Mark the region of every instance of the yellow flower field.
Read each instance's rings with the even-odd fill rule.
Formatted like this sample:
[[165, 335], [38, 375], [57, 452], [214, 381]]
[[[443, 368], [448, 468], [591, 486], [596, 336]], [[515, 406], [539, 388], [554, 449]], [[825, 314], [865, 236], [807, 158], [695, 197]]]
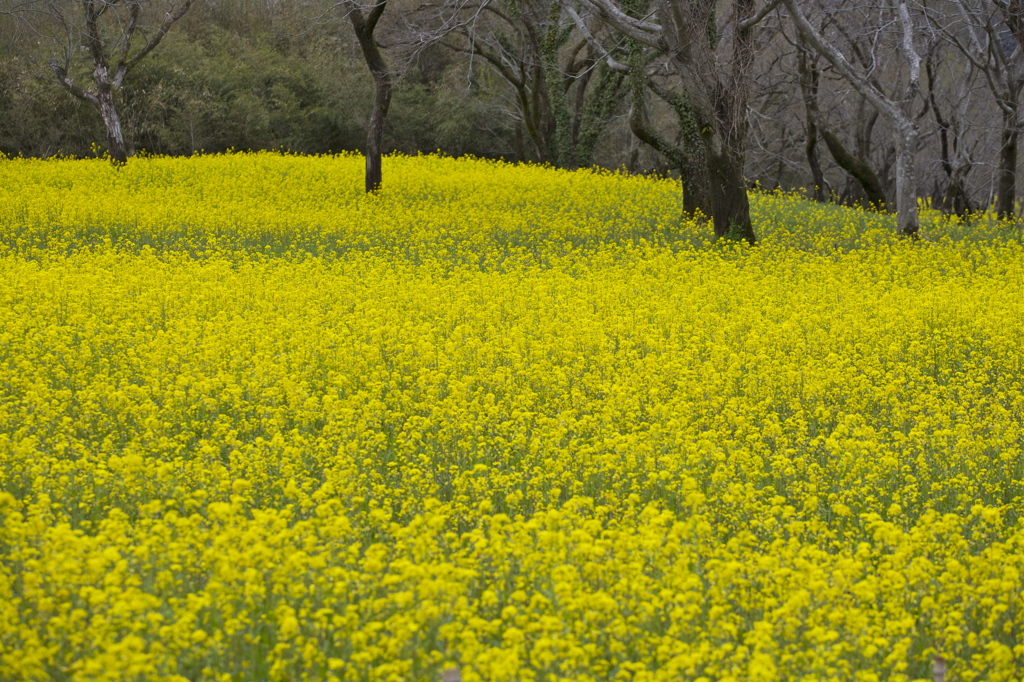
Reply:
[[983, 220], [964, 226], [932, 219], [916, 244], [891, 237], [892, 217], [808, 203], [788, 195], [752, 195], [760, 247], [710, 244], [710, 227], [680, 220], [679, 188], [671, 181], [433, 157], [388, 157], [383, 194], [363, 197], [360, 156], [302, 157], [261, 153], [179, 159], [140, 158], [120, 170], [101, 161], [0, 160], [0, 680], [438, 680], [448, 667], [473, 680], [929, 680], [935, 656], [946, 658], [949, 680], [1021, 681], [1024, 671], [1024, 253], [1019, 229]]

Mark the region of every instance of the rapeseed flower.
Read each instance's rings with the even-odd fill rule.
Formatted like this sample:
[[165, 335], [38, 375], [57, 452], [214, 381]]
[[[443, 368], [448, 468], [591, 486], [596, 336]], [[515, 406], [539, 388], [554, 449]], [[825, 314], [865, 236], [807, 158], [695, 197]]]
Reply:
[[263, 153], [176, 159], [138, 158], [119, 170], [101, 162], [9, 160], [0, 164], [0, 674], [3, 679], [378, 680], [435, 679], [456, 667], [464, 680], [924, 679], [936, 655], [962, 680], [1014, 680], [1024, 668], [1024, 475], [1020, 456], [1024, 435], [1024, 250], [1007, 226], [930, 224], [928, 241], [909, 245], [892, 237], [884, 215], [809, 204], [793, 196], [752, 196], [764, 243], [755, 248], [709, 244], [703, 226], [681, 219], [677, 188], [670, 181], [433, 157], [388, 157], [384, 192], [368, 198], [358, 192], [361, 159], [351, 156], [306, 158]]

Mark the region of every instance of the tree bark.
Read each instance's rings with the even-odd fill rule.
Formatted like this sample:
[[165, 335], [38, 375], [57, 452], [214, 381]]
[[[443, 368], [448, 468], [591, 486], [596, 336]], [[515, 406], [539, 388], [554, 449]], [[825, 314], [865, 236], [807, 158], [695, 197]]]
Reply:
[[811, 198], [818, 202], [825, 202], [828, 198], [828, 189], [820, 163], [817, 147], [818, 130], [812, 119], [808, 119], [805, 146], [805, 155], [811, 172], [813, 188], [809, 193]]
[[818, 70], [808, 63], [806, 48], [800, 39], [801, 50], [798, 60], [798, 69], [800, 73], [800, 83], [807, 120], [808, 136], [806, 151], [816, 187], [814, 199], [823, 202], [825, 183], [816, 151], [816, 136], [820, 134], [835, 162], [861, 185], [870, 204], [878, 210], [886, 210], [886, 197], [881, 183], [869, 164], [849, 151], [833, 133], [824, 125], [817, 101], [818, 79]]
[[391, 100], [392, 90], [391, 76], [374, 37], [374, 31], [378, 22], [386, 7], [387, 0], [378, 0], [365, 17], [360, 8], [353, 5], [349, 6], [349, 16], [365, 60], [374, 80], [374, 103], [368, 127], [365, 155], [365, 192], [370, 193], [378, 191], [382, 185], [382, 160], [384, 127]]
[[629, 117], [630, 128], [637, 139], [659, 152], [680, 174], [683, 196], [683, 212], [688, 216], [696, 216], [707, 218], [713, 215], [708, 179], [701, 159], [695, 158], [685, 150], [669, 143], [650, 126], [641, 113], [643, 102], [635, 99]]
[[[996, 183], [996, 212], [1001, 219], [1012, 219], [1015, 214], [1018, 141], [1021, 126], [1020, 109], [1020, 98], [1024, 83], [1024, 67], [1019, 58], [1024, 48], [1024, 0], [993, 0], [979, 5], [961, 0], [953, 0], [952, 7], [957, 11], [951, 21], [946, 14], [937, 12], [929, 16], [933, 24], [968, 60], [972, 66], [982, 72], [1002, 114], [1002, 126]], [[956, 194], [952, 185], [947, 191], [947, 198]], [[964, 171], [956, 179], [961, 188]], [[1005, 33], [1008, 28], [1013, 40]]]
[[[713, 215], [706, 169], [703, 159], [699, 152], [700, 142], [696, 140], [688, 140], [695, 125], [690, 107], [677, 96], [646, 82], [642, 70], [642, 62], [638, 44], [631, 47], [629, 76], [632, 101], [629, 117], [630, 128], [636, 138], [659, 152], [680, 174], [683, 193], [683, 212], [687, 216], [705, 219]], [[681, 144], [671, 144], [650, 125], [645, 114], [647, 85], [653, 86], [657, 94], [670, 105], [678, 116]]]
[[936, 95], [934, 67], [934, 49], [926, 59], [926, 72], [928, 76], [928, 100], [939, 132], [940, 152], [940, 164], [946, 177], [946, 187], [940, 190], [936, 179], [936, 189], [932, 202], [946, 215], [955, 214], [963, 218], [968, 217], [973, 208], [963, 180], [971, 169], [970, 161], [962, 158], [958, 152], [959, 144], [953, 126], [953, 121], [942, 114]]
[[898, 126], [895, 133], [896, 159], [896, 194], [898, 233], [905, 236], [916, 237], [919, 228], [918, 215], [915, 159], [918, 134], [918, 130], [916, 125]]
[[710, 200], [710, 192], [707, 173], [702, 167], [690, 167], [681, 172], [681, 179], [683, 187], [683, 209], [686, 214], [704, 220], [709, 219], [713, 211]]
[[1003, 111], [1003, 124], [997, 183], [997, 195], [996, 206], [997, 216], [1001, 219], [1013, 219], [1016, 214], [1016, 171], [1017, 167], [1019, 130], [1017, 126], [1017, 117], [1015, 109], [1011, 112]]

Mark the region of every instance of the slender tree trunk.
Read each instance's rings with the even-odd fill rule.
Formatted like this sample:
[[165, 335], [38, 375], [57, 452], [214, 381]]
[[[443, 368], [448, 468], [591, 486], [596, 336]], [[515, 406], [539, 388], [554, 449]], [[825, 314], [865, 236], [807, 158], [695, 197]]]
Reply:
[[369, 123], [367, 136], [366, 151], [365, 192], [374, 192], [380, 189], [382, 185], [382, 167], [383, 137], [385, 122], [391, 99], [391, 87], [390, 78], [386, 73], [382, 74], [375, 72], [374, 77], [375, 89], [374, 106]]
[[870, 205], [880, 211], [885, 211], [887, 204], [885, 192], [877, 175], [868, 163], [863, 159], [856, 156], [845, 147], [834, 133], [822, 126], [819, 131], [833, 159], [839, 166], [856, 180], [863, 190]]
[[111, 158], [116, 162], [122, 164], [126, 163], [128, 156], [120, 119], [115, 100], [113, 91], [107, 87], [99, 91], [97, 97], [99, 111], [105, 126], [108, 147]]
[[[952, 120], [944, 117], [935, 94], [934, 51], [931, 51], [925, 63], [928, 80], [928, 101], [939, 131], [940, 153], [940, 165], [946, 177], [946, 188], [940, 190], [937, 179], [933, 202], [945, 215], [955, 214], [965, 219], [972, 211], [971, 201], [964, 184], [964, 179], [971, 168], [970, 164], [965, 164], [957, 152], [958, 141], [953, 128]], [[958, 157], [954, 164], [954, 156]]]
[[827, 187], [823, 172], [821, 168], [817, 147], [818, 130], [813, 121], [808, 118], [805, 148], [805, 154], [812, 177], [813, 188], [810, 194], [812, 199], [819, 202], [825, 202], [827, 199]]
[[1016, 124], [1016, 111], [1010, 112], [1004, 111], [998, 174], [996, 209], [999, 219], [1011, 219], [1015, 216], [1016, 202], [1016, 172], [1018, 156], [1018, 147], [1019, 131]]
[[898, 126], [895, 134], [896, 154], [896, 195], [898, 234], [910, 237], [916, 237], [919, 229], [917, 203], [915, 158], [918, 133], [917, 127], [913, 125]]
[[801, 92], [805, 110], [806, 128], [805, 154], [812, 177], [813, 188], [810, 193], [811, 197], [816, 201], [823, 202], [827, 199], [826, 193], [827, 189], [818, 153], [818, 128], [815, 121], [816, 116], [819, 75], [818, 71], [814, 64], [809, 62], [806, 50], [800, 49], [798, 57], [798, 68], [800, 75]]
[[806, 45], [801, 38], [798, 65], [800, 76], [800, 83], [807, 121], [807, 132], [806, 152], [815, 185], [814, 198], [819, 201], [825, 200], [825, 182], [817, 153], [817, 138], [819, 134], [825, 142], [826, 146], [837, 165], [856, 179], [863, 189], [870, 204], [878, 210], [885, 210], [886, 206], [885, 192], [877, 176], [863, 156], [859, 158], [848, 150], [823, 122], [817, 101], [819, 73], [814, 65], [809, 62]]
[[374, 104], [368, 127], [366, 148], [365, 191], [369, 193], [378, 191], [382, 185], [382, 159], [384, 127], [391, 100], [392, 89], [391, 76], [374, 37], [374, 29], [386, 6], [387, 0], [380, 0], [378, 4], [374, 5], [366, 17], [358, 7], [350, 7], [349, 16], [366, 62], [374, 81]]

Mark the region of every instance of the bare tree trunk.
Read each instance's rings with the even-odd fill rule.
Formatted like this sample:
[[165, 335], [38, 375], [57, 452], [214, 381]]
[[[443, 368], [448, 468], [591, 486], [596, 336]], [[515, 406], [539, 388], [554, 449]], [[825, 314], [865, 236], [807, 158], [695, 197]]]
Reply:
[[714, 142], [706, 145], [718, 153], [709, 153], [707, 157], [707, 170], [715, 237], [739, 241], [743, 240], [753, 245], [757, 241], [753, 231], [745, 182], [743, 175], [743, 154], [733, 154], [732, 150], [724, 149], [714, 150]]
[[820, 134], [834, 161], [860, 184], [866, 195], [870, 204], [878, 210], [886, 210], [886, 197], [880, 181], [869, 164], [849, 151], [834, 134], [825, 126], [817, 103], [818, 71], [808, 61], [806, 49], [801, 39], [800, 54], [798, 60], [798, 68], [800, 72], [800, 81], [808, 126], [807, 155], [816, 187], [814, 198], [819, 201], [824, 201], [825, 182], [816, 151], [816, 136]]
[[823, 202], [827, 200], [827, 186], [820, 163], [817, 146], [818, 136], [818, 128], [815, 120], [816, 116], [819, 73], [816, 67], [808, 61], [806, 49], [800, 49], [798, 56], [798, 68], [800, 75], [801, 92], [805, 110], [806, 128], [805, 154], [812, 177], [813, 188], [810, 193], [811, 197], [816, 201]]
[[97, 95], [98, 108], [104, 123], [107, 139], [107, 144], [110, 156], [116, 163], [123, 164], [127, 162], [128, 155], [124, 139], [120, 118], [114, 98], [114, 93], [108, 88], [101, 88]]
[[828, 198], [828, 189], [820, 163], [817, 147], [818, 132], [813, 120], [808, 119], [805, 147], [805, 154], [812, 177], [813, 188], [809, 193], [811, 198], [818, 202], [825, 202]]
[[690, 216], [696, 216], [703, 220], [709, 218], [712, 214], [712, 209], [710, 201], [710, 191], [706, 169], [700, 166], [688, 168], [684, 171], [680, 170], [683, 189], [683, 211]]
[[366, 160], [365, 185], [366, 192], [373, 192], [379, 190], [382, 184], [382, 167], [383, 137], [385, 122], [391, 99], [391, 86], [390, 79], [386, 74], [382, 76], [374, 73], [375, 86], [374, 107], [369, 121], [365, 156]]
[[382, 185], [382, 159], [384, 127], [391, 100], [392, 90], [391, 76], [374, 37], [374, 30], [386, 7], [387, 0], [379, 0], [377, 4], [371, 6], [369, 13], [364, 17], [361, 9], [353, 4], [349, 4], [349, 16], [365, 60], [374, 80], [374, 104], [368, 127], [365, 155], [366, 164], [365, 173], [365, 192], [370, 193], [378, 191]]
[[1018, 155], [1018, 146], [1019, 130], [1016, 124], [1016, 111], [1011, 112], [1003, 111], [1003, 126], [998, 170], [996, 210], [999, 219], [1011, 219], [1015, 217], [1016, 201], [1016, 174]]
[[94, 80], [98, 88], [95, 92], [87, 91], [75, 84], [68, 76], [65, 68], [55, 61], [51, 59], [50, 66], [58, 82], [76, 97], [93, 105], [101, 116], [106, 134], [108, 152], [114, 163], [123, 164], [127, 162], [128, 154], [116, 100], [116, 91], [109, 79], [107, 69], [101, 65], [94, 69]]
[[[746, 137], [746, 118], [754, 51], [753, 28], [778, 4], [774, 0], [767, 2], [759, 12], [755, 12], [755, 0], [734, 0], [723, 31], [718, 25], [716, 0], [655, 0], [652, 13], [644, 20], [627, 15], [613, 0], [582, 0], [584, 4], [606, 22], [629, 38], [649, 46], [668, 57], [680, 81], [696, 127], [706, 166], [709, 200], [716, 237], [743, 240], [756, 245], [746, 193], [746, 183], [743, 175]], [[731, 37], [731, 56], [722, 60], [719, 49], [720, 37], [727, 34]], [[648, 20], [657, 17], [657, 23]]]
[[514, 124], [514, 151], [516, 162], [521, 163], [525, 161], [525, 154], [523, 136], [523, 122], [517, 119]]
[[[683, 211], [688, 217], [697, 216], [707, 218], [713, 215], [708, 177], [703, 159], [683, 148], [669, 143], [650, 126], [643, 115], [643, 100], [634, 87], [634, 101], [630, 111], [629, 121], [631, 130], [636, 138], [658, 151], [680, 174], [683, 191]], [[686, 122], [680, 122], [681, 128]]]
[[822, 127], [820, 132], [833, 159], [839, 166], [856, 180], [863, 190], [869, 204], [877, 210], [885, 211], [887, 207], [886, 195], [878, 176], [867, 162], [851, 153], [829, 129]]
[[973, 209], [965, 184], [965, 178], [973, 165], [959, 153], [960, 142], [953, 126], [955, 114], [952, 110], [949, 119], [942, 114], [936, 95], [934, 68], [935, 51], [934, 47], [929, 53], [926, 63], [926, 72], [928, 76], [928, 100], [939, 131], [940, 153], [940, 165], [946, 177], [946, 187], [941, 189], [937, 178], [933, 202], [945, 215], [955, 214], [963, 218], [967, 218]]
[[[683, 191], [683, 211], [686, 217], [698, 216], [705, 220], [713, 215], [707, 169], [701, 152], [702, 143], [692, 131], [697, 128], [691, 107], [683, 98], [659, 87], [652, 81], [645, 79], [643, 72], [643, 56], [638, 42], [630, 47], [630, 62], [629, 77], [632, 101], [629, 117], [630, 128], [636, 138], [658, 151], [680, 174]], [[649, 124], [646, 114], [646, 93], [649, 86], [673, 109], [677, 117], [680, 135], [678, 144], [671, 144]]]
[[918, 134], [918, 130], [916, 125], [898, 126], [895, 134], [896, 156], [896, 171], [895, 175], [898, 233], [907, 236], [916, 236], [918, 229], [918, 216], [915, 159]]
[[[625, 68], [611, 69], [597, 61], [591, 42], [596, 42], [590, 34], [571, 43], [572, 29], [566, 18], [575, 14], [562, 0], [512, 0], [506, 3], [465, 4], [464, 9], [473, 11], [454, 32], [462, 40], [442, 42], [450, 49], [480, 57], [514, 89], [521, 119], [539, 161], [564, 168], [590, 166], [597, 141], [612, 120], [624, 79]], [[478, 17], [488, 17], [478, 24]], [[480, 28], [491, 23], [486, 31]]]
[[[1002, 129], [995, 191], [997, 214], [1001, 219], [1014, 218], [1016, 197], [1016, 172], [1020, 123], [1020, 97], [1024, 84], [1024, 65], [1020, 58], [1024, 45], [1024, 0], [986, 0], [977, 3], [964, 0], [953, 0], [950, 4], [954, 12], [935, 10], [927, 15], [935, 28], [971, 62], [972, 66], [983, 73], [987, 84], [1002, 114]], [[962, 170], [957, 166], [949, 173], [951, 186], [946, 191], [947, 198], [957, 194], [952, 183], [955, 174], [958, 187], [962, 188], [962, 179], [969, 168], [969, 164]], [[963, 195], [969, 211], [969, 203], [964, 190]]]
[[1005, 20], [1017, 44], [1018, 62], [1016, 69], [1009, 70], [1006, 81], [1008, 98], [1003, 110], [1003, 142], [1000, 155], [999, 198], [998, 214], [1000, 218], [1011, 219], [1015, 217], [1016, 199], [1016, 174], [1020, 128], [1020, 97], [1024, 79], [1019, 62], [1021, 51], [1024, 51], [1024, 0], [1008, 0], [1004, 3], [999, 3]]

